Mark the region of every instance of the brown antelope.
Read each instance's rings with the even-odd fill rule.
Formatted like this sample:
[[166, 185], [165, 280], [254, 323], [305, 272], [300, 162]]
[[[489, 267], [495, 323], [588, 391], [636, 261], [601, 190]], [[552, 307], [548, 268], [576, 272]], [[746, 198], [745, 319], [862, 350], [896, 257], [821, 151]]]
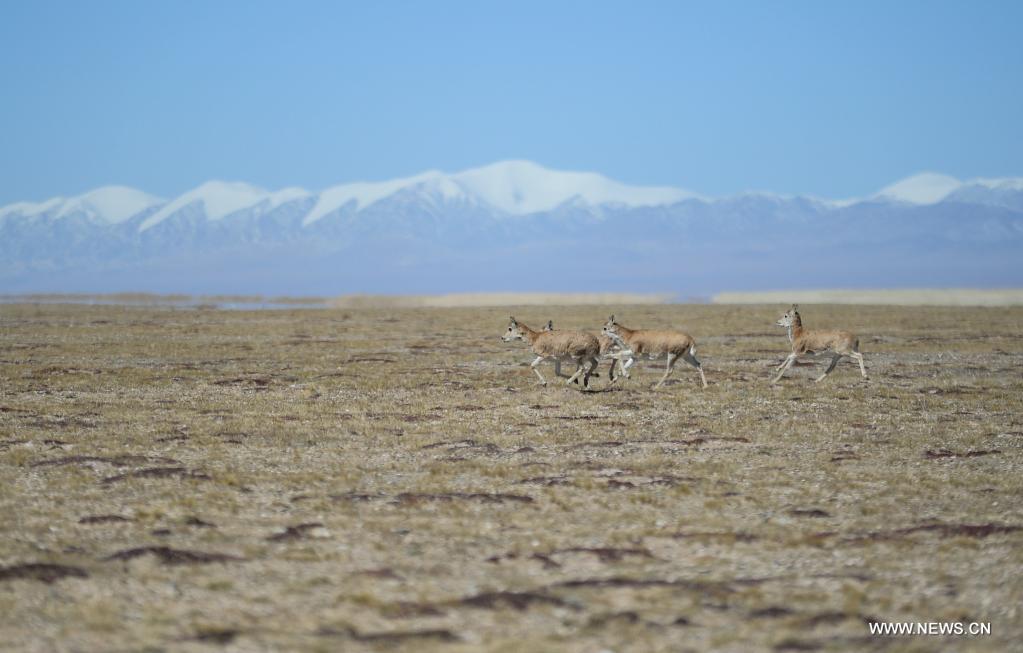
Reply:
[[571, 360], [576, 363], [576, 372], [566, 381], [569, 385], [581, 377], [583, 387], [588, 387], [588, 380], [598, 365], [599, 345], [596, 337], [590, 334], [578, 331], [536, 331], [512, 317], [506, 331], [501, 339], [507, 343], [518, 339], [527, 342], [537, 357], [531, 364], [531, 368], [540, 380], [540, 384], [546, 386], [546, 380], [537, 368], [540, 363], [549, 359], [556, 361]]
[[864, 380], [868, 378], [865, 369], [863, 356], [859, 351], [859, 340], [855, 335], [847, 331], [833, 330], [812, 330], [804, 328], [796, 304], [792, 306], [776, 323], [777, 326], [784, 327], [788, 329], [788, 337], [792, 345], [792, 351], [777, 369], [778, 373], [771, 383], [777, 383], [788, 369], [793, 365], [799, 356], [807, 355], [817, 357], [830, 355], [831, 360], [830, 364], [821, 376], [814, 380], [819, 383], [830, 374], [842, 358], [847, 356], [857, 360]]
[[634, 356], [648, 355], [652, 359], [666, 356], [666, 369], [664, 375], [652, 388], [658, 389], [673, 371], [676, 362], [680, 357], [698, 370], [703, 387], [708, 387], [701, 362], [695, 357], [695, 340], [689, 335], [681, 332], [664, 330], [635, 330], [622, 326], [615, 321], [615, 316], [611, 315], [602, 330], [602, 334], [614, 340], [623, 350], [623, 356], [628, 358], [622, 366], [622, 374], [629, 379], [628, 369], [636, 362]]
[[[612, 383], [616, 380], [615, 373], [616, 367], [623, 354], [616, 342], [603, 334], [596, 335], [599, 345], [599, 357], [602, 359], [610, 359], [609, 378], [609, 382]], [[563, 377], [561, 370], [561, 360], [555, 360], [555, 375], [559, 377]], [[547, 332], [554, 332], [553, 321], [549, 320], [542, 331]], [[595, 371], [590, 376], [599, 377], [599, 373]]]

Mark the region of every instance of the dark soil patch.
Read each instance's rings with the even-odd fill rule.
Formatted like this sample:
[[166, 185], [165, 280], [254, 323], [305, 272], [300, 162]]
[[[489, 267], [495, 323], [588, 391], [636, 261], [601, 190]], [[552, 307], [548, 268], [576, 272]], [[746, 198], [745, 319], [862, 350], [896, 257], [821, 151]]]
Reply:
[[787, 639], [775, 645], [773, 650], [781, 652], [788, 651], [814, 651], [821, 648], [821, 644], [808, 640]]
[[794, 614], [794, 611], [788, 608], [781, 606], [768, 606], [770, 607], [763, 608], [750, 612], [749, 615], [752, 618], [776, 618], [788, 616]]
[[225, 628], [223, 629], [216, 629], [202, 630], [190, 638], [192, 640], [207, 643], [225, 645], [232, 643], [236, 637], [241, 633], [236, 629]]
[[441, 616], [445, 614], [438, 606], [426, 603], [419, 603], [402, 601], [385, 606], [380, 610], [384, 617], [398, 619]]
[[823, 612], [808, 616], [801, 622], [808, 627], [815, 627], [819, 625], [829, 625], [842, 622], [848, 619], [854, 619], [862, 621], [866, 624], [869, 617], [857, 614], [848, 614], [840, 612]]
[[496, 555], [486, 558], [486, 561], [495, 564], [503, 560], [535, 560], [541, 562], [545, 569], [561, 568], [560, 564], [552, 559], [547, 555], [540, 553], [534, 553], [526, 555], [513, 552], [509, 552], [501, 555]]
[[78, 524], [96, 524], [118, 522], [130, 522], [134, 520], [117, 514], [108, 514], [106, 515], [95, 515], [85, 516], [79, 519]]
[[395, 503], [406, 505], [412, 505], [423, 502], [430, 502], [434, 501], [447, 502], [458, 500], [478, 501], [484, 503], [503, 503], [507, 502], [526, 503], [533, 503], [534, 499], [530, 496], [502, 493], [457, 493], [401, 493], [395, 496]]
[[69, 417], [65, 416], [45, 416], [40, 419], [36, 419], [26, 422], [25, 425], [40, 428], [51, 429], [58, 428], [63, 429], [75, 427], [92, 429], [97, 427], [96, 421], [85, 418], [73, 416]]
[[31, 467], [52, 466], [60, 466], [74, 464], [103, 463], [121, 467], [148, 463], [179, 464], [179, 461], [166, 457], [123, 454], [122, 455], [110, 456], [77, 455], [32, 462]]
[[166, 478], [170, 477], [183, 478], [189, 478], [199, 480], [211, 480], [210, 476], [204, 473], [182, 467], [159, 467], [155, 468], [148, 468], [107, 477], [102, 480], [102, 484], [109, 484], [132, 478]]
[[244, 561], [244, 558], [227, 554], [175, 549], [164, 546], [145, 546], [119, 551], [103, 559], [104, 561], [121, 560], [129, 560], [149, 554], [155, 555], [163, 564], [172, 565], [201, 564], [220, 562]]
[[221, 386], [253, 386], [257, 388], [264, 389], [268, 388], [272, 381], [271, 377], [259, 375], [260, 376], [242, 376], [217, 380], [210, 382], [214, 385]]
[[[730, 583], [720, 583], [690, 580], [648, 579], [640, 579], [624, 577], [607, 577], [605, 578], [595, 578], [577, 579], [562, 581], [546, 586], [545, 590], [561, 589], [610, 588], [632, 588], [671, 587], [709, 593], [721, 589], [729, 589]], [[741, 581], [733, 581], [737, 584]]]
[[285, 541], [303, 539], [308, 531], [317, 528], [322, 528], [324, 525], [320, 522], [309, 522], [287, 527], [285, 531], [267, 537], [266, 539], [270, 541]]
[[352, 492], [348, 492], [348, 493], [328, 495], [331, 499], [336, 500], [354, 502], [366, 502], [374, 500], [381, 500], [387, 498], [387, 495], [377, 493], [375, 494]]
[[[858, 543], [877, 541], [891, 541], [904, 539], [913, 534], [930, 532], [935, 533], [942, 537], [968, 537], [982, 539], [997, 534], [1013, 533], [1023, 531], [1023, 525], [986, 523], [986, 524], [937, 523], [887, 530], [883, 530], [849, 534], [842, 537], [845, 542]], [[818, 533], [816, 537], [825, 538], [841, 535], [833, 532]]]
[[154, 442], [161, 443], [189, 440], [189, 436], [184, 434], [175, 435], [167, 436], [155, 439]]
[[563, 599], [536, 592], [497, 591], [478, 594], [453, 601], [451, 605], [488, 609], [511, 608], [522, 612], [532, 605], [541, 605], [559, 607], [574, 607]]
[[788, 513], [793, 516], [800, 517], [825, 518], [832, 516], [828, 512], [818, 509], [797, 509], [789, 509]]
[[840, 462], [848, 460], [860, 460], [861, 458], [857, 453], [847, 450], [838, 450], [833, 452], [833, 455], [830, 460], [832, 462]]
[[523, 484], [532, 484], [544, 486], [572, 485], [572, 481], [570, 477], [564, 476], [539, 476], [520, 480], [518, 483]]
[[0, 406], [0, 413], [20, 413], [24, 414], [35, 415], [33, 411], [25, 409], [21, 409], [8, 406]]
[[194, 516], [189, 516], [184, 522], [185, 525], [203, 528], [216, 528], [215, 524], [205, 521], [199, 518]]
[[397, 644], [424, 639], [445, 642], [455, 642], [460, 640], [452, 631], [445, 629], [431, 629], [412, 631], [397, 631], [366, 633], [362, 633], [350, 627], [341, 629], [323, 628], [318, 631], [319, 636], [338, 636], [347, 637], [355, 641], [368, 643], [391, 644]]
[[0, 581], [19, 579], [35, 580], [49, 584], [66, 577], [87, 578], [89, 574], [82, 568], [64, 565], [47, 563], [24, 563], [0, 568]]
[[403, 580], [403, 577], [396, 573], [393, 569], [384, 567], [386, 568], [370, 569], [353, 572], [351, 576], [365, 576], [373, 578], [395, 580]]
[[585, 553], [595, 555], [603, 563], [616, 562], [630, 556], [654, 559], [653, 554], [648, 550], [644, 548], [626, 548], [604, 547], [571, 547], [567, 548], [552, 550], [549, 555], [554, 555], [568, 553]]
[[605, 486], [609, 489], [628, 489], [647, 486], [664, 486], [673, 487], [683, 482], [696, 480], [691, 478], [678, 477], [674, 476], [657, 476], [659, 477], [642, 478], [638, 478], [631, 480], [608, 479]]
[[745, 443], [749, 443], [752, 441], [748, 438], [743, 436], [721, 436], [705, 435], [704, 439], [708, 440], [725, 441]]
[[490, 453], [499, 453], [501, 448], [491, 443], [482, 443], [473, 439], [465, 439], [454, 441], [442, 441], [429, 444], [420, 448], [426, 450], [441, 448], [454, 449], [478, 449]]
[[642, 621], [638, 613], [634, 611], [622, 611], [612, 613], [597, 615], [591, 618], [588, 623], [588, 627], [601, 627], [615, 622], [619, 622], [629, 624], [635, 624]]
[[943, 448], [935, 450], [926, 450], [923, 456], [927, 459], [952, 458], [965, 458], [989, 455], [1001, 454], [1001, 450], [974, 450], [962, 452], [957, 452]]
[[753, 542], [760, 538], [752, 533], [738, 532], [711, 532], [679, 532], [672, 535], [673, 538], [681, 540], [689, 539], [701, 541], [722, 541], [727, 543], [744, 542]]

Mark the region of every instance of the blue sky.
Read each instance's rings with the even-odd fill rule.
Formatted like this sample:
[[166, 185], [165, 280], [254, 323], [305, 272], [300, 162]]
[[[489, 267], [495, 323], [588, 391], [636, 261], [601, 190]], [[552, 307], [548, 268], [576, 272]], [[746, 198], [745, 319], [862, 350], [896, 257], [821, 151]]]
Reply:
[[107, 184], [125, 184], [170, 197], [210, 179], [242, 180], [273, 189], [296, 184], [314, 191], [344, 181], [392, 178], [433, 168], [453, 171], [505, 159], [528, 159], [555, 168], [598, 171], [627, 183], [673, 185], [716, 196], [751, 189], [834, 197], [862, 196], [910, 174], [930, 169], [960, 177], [1023, 176], [1023, 2], [454, 2], [283, 2], [231, 1], [61, 2], [0, 0], [0, 203], [69, 195]]

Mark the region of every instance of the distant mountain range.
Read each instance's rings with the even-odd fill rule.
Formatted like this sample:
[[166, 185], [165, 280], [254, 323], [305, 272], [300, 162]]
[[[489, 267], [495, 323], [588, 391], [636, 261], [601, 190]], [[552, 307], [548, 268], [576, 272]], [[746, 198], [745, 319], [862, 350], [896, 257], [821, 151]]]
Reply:
[[525, 161], [506, 161], [453, 174], [432, 171], [404, 179], [339, 185], [316, 193], [293, 187], [271, 192], [243, 183], [211, 181], [169, 201], [126, 187], [104, 187], [76, 197], [0, 207], [0, 293], [124, 291], [271, 294], [420, 293], [467, 291], [651, 291], [696, 296], [729, 289], [879, 287], [1020, 286], [1023, 280], [1023, 178], [962, 180], [931, 173], [909, 177], [867, 198], [839, 200], [752, 193], [714, 199], [676, 188], [628, 186], [597, 174], [556, 171]]

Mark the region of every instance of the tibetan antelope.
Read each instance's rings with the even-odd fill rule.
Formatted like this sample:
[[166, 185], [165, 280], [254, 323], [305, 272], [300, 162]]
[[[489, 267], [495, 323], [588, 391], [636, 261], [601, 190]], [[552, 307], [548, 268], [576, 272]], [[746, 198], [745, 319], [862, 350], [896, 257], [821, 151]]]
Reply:
[[864, 380], [868, 378], [865, 369], [863, 356], [859, 351], [859, 339], [853, 334], [847, 331], [831, 330], [812, 330], [804, 328], [796, 304], [792, 306], [775, 324], [778, 326], [787, 328], [789, 339], [792, 345], [792, 351], [777, 369], [778, 373], [771, 383], [777, 383], [788, 369], [794, 364], [798, 357], [806, 355], [816, 357], [831, 356], [830, 364], [821, 376], [814, 380], [819, 383], [830, 374], [842, 358], [847, 356], [857, 360]]
[[596, 337], [587, 333], [576, 331], [558, 331], [548, 330], [536, 331], [512, 317], [502, 340], [506, 342], [522, 340], [529, 344], [532, 352], [537, 356], [530, 367], [540, 380], [540, 384], [546, 386], [546, 380], [537, 368], [540, 363], [549, 359], [559, 362], [563, 360], [570, 360], [576, 363], [576, 370], [566, 383], [571, 384], [581, 377], [583, 387], [588, 387], [588, 380], [598, 365], [599, 345]]
[[[624, 349], [620, 348], [616, 342], [603, 334], [596, 335], [599, 345], [599, 357], [602, 359], [610, 359], [609, 378], [609, 382], [613, 383], [616, 379], [615, 375], [616, 367], [620, 359], [626, 355]], [[561, 365], [561, 360], [555, 360], [555, 375], [559, 377], [563, 377], [560, 369]], [[553, 321], [548, 319], [548, 322], [542, 331], [549, 332], [554, 332]], [[595, 371], [590, 376], [599, 377], [599, 373]]]
[[622, 366], [622, 374], [629, 379], [628, 369], [635, 363], [635, 356], [647, 355], [652, 359], [666, 356], [666, 369], [664, 375], [652, 388], [658, 389], [673, 371], [676, 362], [680, 357], [698, 370], [703, 387], [708, 387], [701, 362], [695, 357], [695, 340], [689, 335], [681, 332], [664, 330], [636, 330], [627, 328], [615, 322], [615, 316], [611, 315], [602, 330], [602, 334], [614, 340], [628, 354], [622, 354], [628, 358]]

